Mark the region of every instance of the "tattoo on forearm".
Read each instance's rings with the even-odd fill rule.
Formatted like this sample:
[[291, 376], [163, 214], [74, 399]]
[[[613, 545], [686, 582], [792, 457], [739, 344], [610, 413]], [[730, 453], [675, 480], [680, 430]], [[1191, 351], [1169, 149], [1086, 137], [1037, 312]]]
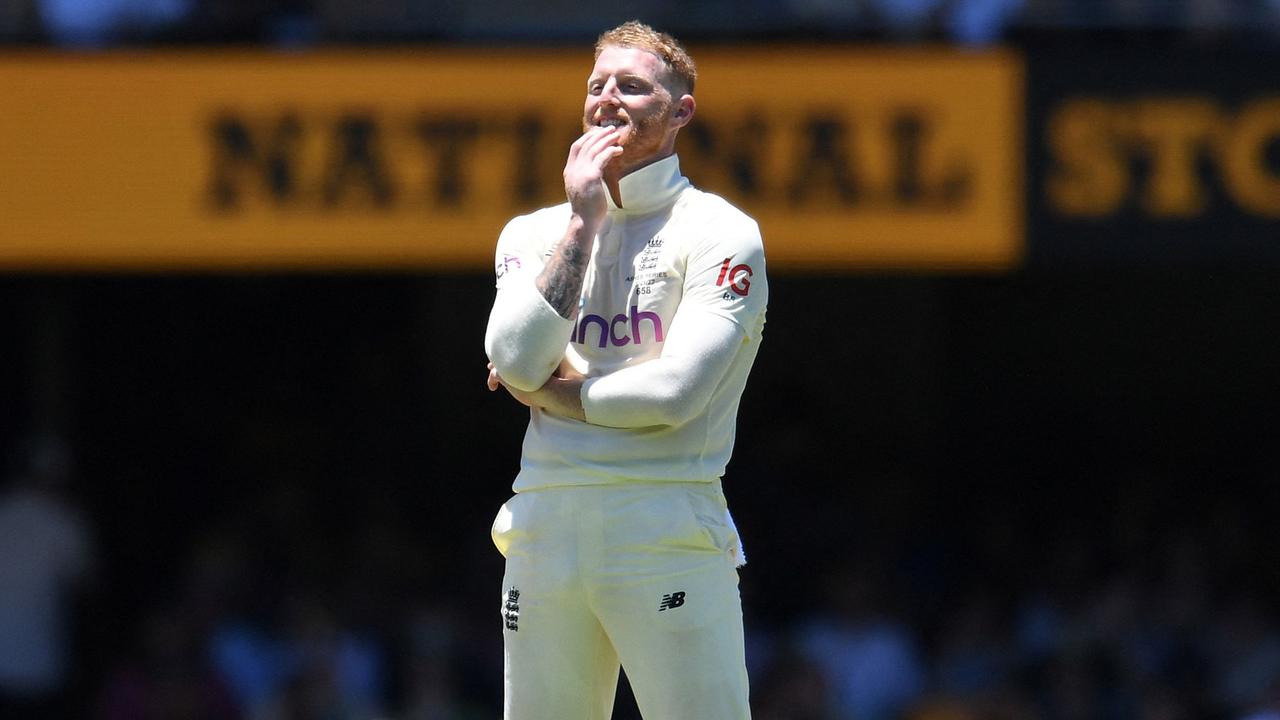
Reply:
[[547, 264], [537, 279], [537, 287], [547, 301], [563, 318], [572, 319], [576, 313], [589, 253], [571, 243], [567, 243]]

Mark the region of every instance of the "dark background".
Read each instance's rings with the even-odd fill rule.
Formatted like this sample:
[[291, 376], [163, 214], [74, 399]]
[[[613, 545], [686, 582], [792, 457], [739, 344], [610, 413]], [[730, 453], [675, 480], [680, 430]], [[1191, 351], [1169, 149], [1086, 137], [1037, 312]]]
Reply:
[[[540, 25], [510, 2], [511, 21], [489, 23], [459, 3], [196, 2], [182, 22], [126, 22], [99, 36], [67, 35], [33, 3], [0, 3], [0, 39], [28, 48], [171, 44], [297, 46], [364, 43], [589, 45], [597, 31], [635, 14], [697, 42], [745, 43], [776, 39], [960, 47], [1008, 46], [1028, 57], [1028, 264], [1007, 273], [772, 273], [765, 340], [744, 397], [725, 488], [752, 562], [741, 572], [756, 718], [1261, 718], [1280, 709], [1280, 553], [1274, 538], [1279, 505], [1280, 281], [1274, 219], [1248, 216], [1219, 197], [1208, 214], [1173, 224], [1145, 219], [1133, 206], [1098, 222], [1058, 217], [1041, 199], [1046, 154], [1040, 110], [1071, 94], [1218, 93], [1225, 103], [1276, 93], [1276, 7], [1262, 2], [1010, 2], [1008, 15], [968, 31], [950, 12], [976, 2], [942, 2], [905, 21], [886, 3], [662, 3], [590, 11], [548, 2]], [[3, 717], [186, 718], [494, 718], [501, 709], [500, 559], [487, 533], [518, 466], [524, 408], [484, 388], [483, 332], [494, 284], [486, 273], [57, 273], [8, 271], [0, 275], [0, 447], [8, 463], [0, 498], [29, 472], [31, 438], [59, 441], [73, 460], [60, 500], [80, 512], [91, 537], [96, 569], [67, 591], [71, 671], [54, 695], [31, 699], [0, 686]], [[1206, 66], [1222, 47], [1252, 53]], [[637, 717], [624, 686], [617, 717]]]
[[[973, 591], [992, 593], [1014, 606], [1020, 596], [1070, 579], [1069, 598], [1078, 602], [1121, 572], [1156, 579], [1170, 550], [1185, 542], [1205, 557], [1209, 600], [1248, 590], [1275, 608], [1277, 552], [1271, 538], [1277, 504], [1276, 412], [1280, 291], [1273, 271], [1020, 273], [998, 277], [773, 275], [767, 337], [742, 404], [737, 445], [725, 486], [752, 557], [742, 581], [752, 631], [780, 633], [823, 607], [829, 580], [851, 568], [869, 572], [925, 648]], [[4, 433], [14, 440], [42, 393], [70, 424], [77, 462], [74, 492], [93, 524], [101, 559], [99, 580], [80, 609], [81, 692], [92, 695], [99, 678], [132, 647], [145, 609], [190, 601], [194, 558], [228, 536], [243, 544], [244, 606], [262, 615], [290, 593], [313, 593], [396, 645], [394, 614], [421, 604], [445, 604], [493, 655], [473, 658], [477, 696], [492, 704], [500, 639], [493, 624], [502, 561], [488, 542], [487, 528], [517, 469], [522, 408], [483, 387], [483, 332], [492, 283], [484, 276], [198, 275], [194, 276], [8, 276], [0, 285], [11, 352], [4, 353]], [[371, 553], [389, 567], [369, 566]]]

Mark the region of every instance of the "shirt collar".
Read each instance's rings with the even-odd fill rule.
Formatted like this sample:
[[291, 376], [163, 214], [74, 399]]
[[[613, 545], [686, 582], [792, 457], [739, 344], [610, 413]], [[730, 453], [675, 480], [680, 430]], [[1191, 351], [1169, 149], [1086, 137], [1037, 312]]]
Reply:
[[667, 157], [628, 174], [619, 179], [619, 188], [623, 206], [619, 208], [607, 192], [606, 195], [610, 211], [618, 211], [628, 213], [642, 213], [654, 210], [672, 203], [682, 190], [689, 186], [689, 181], [681, 174], [677, 155], [673, 154]]

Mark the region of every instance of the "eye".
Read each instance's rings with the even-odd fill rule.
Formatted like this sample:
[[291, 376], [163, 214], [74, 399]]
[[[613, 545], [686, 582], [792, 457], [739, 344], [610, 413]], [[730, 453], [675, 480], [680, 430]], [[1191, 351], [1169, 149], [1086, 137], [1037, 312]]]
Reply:
[[602, 91], [603, 85], [599, 83], [590, 83], [588, 87], [588, 93], [591, 95], [599, 95]]

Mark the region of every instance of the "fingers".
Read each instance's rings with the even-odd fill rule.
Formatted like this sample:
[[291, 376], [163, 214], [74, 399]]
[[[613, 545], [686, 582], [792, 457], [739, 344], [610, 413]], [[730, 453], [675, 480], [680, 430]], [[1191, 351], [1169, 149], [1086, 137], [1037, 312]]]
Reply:
[[589, 127], [580, 138], [573, 143], [570, 154], [564, 169], [564, 177], [566, 193], [575, 213], [589, 220], [602, 218], [607, 208], [605, 198], [600, 184], [605, 166], [621, 151], [618, 127]]
[[602, 134], [606, 131], [613, 128], [602, 126], [592, 126], [587, 128], [577, 140], [575, 140], [571, 146], [571, 152], [578, 150], [593, 138]]
[[603, 147], [616, 141], [620, 128], [615, 126], [608, 126], [599, 128], [592, 128], [592, 130], [599, 130], [600, 132], [593, 133], [584, 146], [588, 153], [597, 152]]
[[614, 158], [622, 154], [624, 148], [620, 145], [614, 145], [606, 148], [601, 152], [595, 156], [593, 160], [594, 164], [597, 169], [601, 170]]
[[581, 163], [586, 163], [586, 167], [590, 168], [589, 176], [599, 177], [610, 161], [622, 153], [623, 149], [621, 145], [617, 144], [618, 134], [616, 128], [610, 128], [611, 132], [601, 135], [584, 146], [578, 156], [577, 161], [582, 168]]
[[591, 140], [593, 136], [599, 135], [603, 128], [597, 127], [590, 127], [580, 137], [571, 144], [569, 155], [569, 160], [572, 161], [578, 157], [581, 152], [583, 147]]
[[[594, 127], [589, 129], [572, 145], [569, 157], [570, 163], [576, 160], [584, 160], [595, 163], [600, 168], [599, 155], [610, 147], [620, 147], [616, 145], [619, 132], [619, 128], [610, 126], [611, 127]], [[612, 158], [612, 153], [607, 155]]]
[[615, 126], [591, 126], [572, 144], [571, 149], [575, 148], [582, 149], [601, 138], [611, 134], [616, 133], [619, 128]]

